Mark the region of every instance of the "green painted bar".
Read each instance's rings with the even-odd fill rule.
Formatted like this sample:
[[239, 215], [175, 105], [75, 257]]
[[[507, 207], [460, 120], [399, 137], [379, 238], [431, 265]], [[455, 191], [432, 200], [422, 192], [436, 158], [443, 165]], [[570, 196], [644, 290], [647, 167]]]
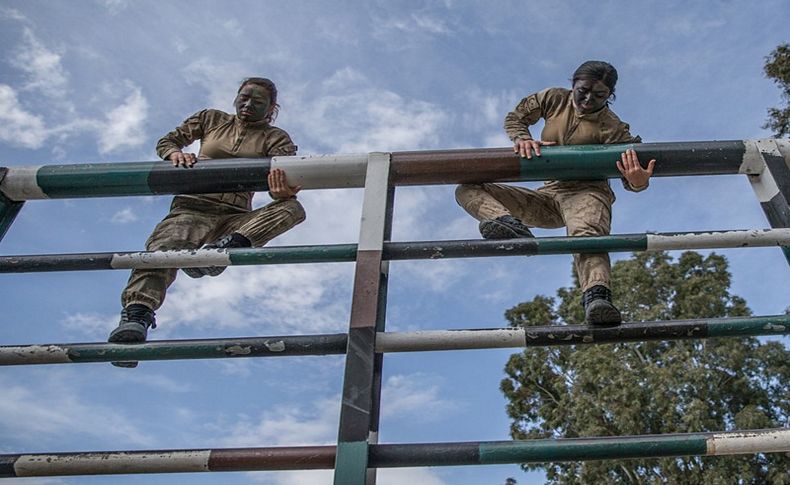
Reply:
[[739, 318], [732, 318], [724, 319], [720, 322], [712, 323], [708, 325], [708, 337], [748, 336], [762, 336], [774, 334], [781, 335], [787, 335], [790, 331], [790, 315], [778, 315], [774, 316]]
[[339, 442], [337, 447], [334, 482], [336, 484], [362, 484], [366, 482], [366, 478], [368, 463], [368, 442]]
[[577, 253], [643, 251], [647, 249], [647, 234], [635, 234], [633, 235], [603, 236], [597, 236], [570, 238], [537, 238], [538, 246], [538, 254], [558, 254]]
[[148, 177], [154, 166], [163, 162], [132, 162], [119, 164], [108, 163], [77, 165], [52, 165], [41, 167], [37, 173], [37, 182], [42, 191], [50, 198], [115, 196], [138, 195], [150, 195], [154, 193], [149, 186]]
[[790, 263], [790, 246], [783, 246], [782, 249], [788, 263], [789, 265]]
[[480, 464], [502, 464], [536, 462], [618, 459], [644, 457], [698, 455], [707, 454], [706, 436], [701, 434], [691, 434], [689, 435], [650, 435], [635, 437], [588, 438], [553, 440], [520, 441], [511, 443], [493, 442], [480, 444]]
[[247, 250], [243, 249], [235, 249], [229, 252], [230, 261], [234, 265], [277, 264], [308, 263], [333, 262], [348, 262], [356, 260], [357, 244], [338, 244], [334, 245], [312, 246], [267, 247], [265, 252], [258, 249]]
[[520, 173], [522, 178], [528, 180], [548, 179], [567, 180], [600, 180], [606, 178], [617, 178], [621, 176], [616, 166], [616, 161], [620, 159], [622, 153], [630, 148], [635, 148], [635, 144], [622, 144], [618, 145], [568, 145], [552, 147], [542, 150], [542, 155], [531, 159], [521, 158], [520, 165]]

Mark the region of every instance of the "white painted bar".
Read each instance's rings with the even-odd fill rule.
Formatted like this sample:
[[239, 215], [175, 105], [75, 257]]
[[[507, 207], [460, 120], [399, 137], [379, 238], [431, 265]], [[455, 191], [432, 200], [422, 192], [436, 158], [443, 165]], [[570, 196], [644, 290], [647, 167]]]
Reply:
[[22, 201], [36, 199], [46, 199], [48, 198], [38, 185], [36, 175], [41, 166], [31, 166], [27, 167], [9, 167], [5, 177], [0, 184], [0, 189], [7, 198], [14, 201]]
[[204, 472], [209, 471], [208, 462], [211, 450], [197, 450], [195, 451], [152, 451], [130, 452], [100, 453], [90, 453], [63, 456], [57, 455], [21, 455], [14, 465], [15, 474], [19, 477], [38, 476], [149, 473]]
[[526, 337], [524, 329], [493, 329], [491, 330], [449, 330], [389, 333], [378, 333], [376, 339], [376, 352], [399, 352], [472, 349], [526, 347]]
[[367, 167], [363, 200], [358, 251], [382, 251], [383, 241], [386, 213], [387, 195], [391, 155], [387, 153], [371, 153]]
[[790, 429], [776, 430], [733, 432], [716, 434], [707, 441], [707, 455], [724, 455], [779, 452], [790, 452]]
[[647, 251], [729, 248], [778, 246], [785, 246], [790, 245], [790, 229], [785, 228], [777, 229], [760, 229], [736, 231], [717, 231], [688, 234], [667, 235], [655, 234], [647, 234]]
[[364, 186], [368, 154], [359, 154], [334, 155], [322, 156], [280, 156], [271, 158], [271, 168], [282, 168], [286, 173], [287, 183], [292, 186], [300, 185], [305, 189], [338, 188], [360, 188]]
[[112, 269], [143, 269], [166, 268], [193, 267], [224, 266], [232, 265], [227, 249], [194, 249], [192, 250], [180, 250], [145, 252], [138, 252], [113, 255], [111, 265]]
[[31, 346], [19, 347], [8, 352], [4, 351], [0, 353], [0, 365], [13, 365], [19, 362], [20, 359], [28, 360], [32, 360], [38, 363], [47, 364], [70, 363], [67, 350], [57, 345], [29, 345]]

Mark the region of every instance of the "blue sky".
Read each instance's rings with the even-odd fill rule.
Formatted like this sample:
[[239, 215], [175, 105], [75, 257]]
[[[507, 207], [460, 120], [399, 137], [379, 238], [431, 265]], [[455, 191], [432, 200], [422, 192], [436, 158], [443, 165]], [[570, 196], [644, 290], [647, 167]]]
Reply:
[[[277, 83], [282, 109], [276, 124], [289, 132], [303, 155], [452, 148], [508, 146], [501, 121], [523, 96], [550, 86], [568, 86], [571, 73], [585, 59], [604, 59], [617, 66], [620, 76], [613, 110], [648, 142], [765, 138], [766, 108], [779, 105], [779, 90], [761, 74], [764, 56], [788, 38], [788, 2], [705, 1], [699, 2], [449, 1], [170, 1], [85, 0], [70, 2], [0, 0], [0, 160], [5, 166], [155, 160], [154, 143], [188, 115], [207, 106], [230, 111], [238, 82], [246, 76], [268, 76]], [[99, 364], [0, 369], [0, 453], [95, 450], [334, 444], [336, 436], [344, 359], [336, 356], [222, 361], [147, 362], [130, 371]], [[351, 263], [231, 268], [219, 278], [193, 280], [180, 275], [157, 316], [160, 326], [151, 339], [344, 332], [348, 324], [353, 268]], [[387, 355], [381, 442], [429, 442], [509, 439], [504, 399], [498, 389], [509, 350]], [[506, 308], [571, 283], [570, 256], [391, 263], [388, 330], [502, 327]], [[0, 276], [5, 302], [2, 344], [101, 341], [117, 323], [120, 293], [128, 275], [124, 270]], [[29, 201], [0, 245], [1, 254], [18, 254], [140, 250], [154, 225], [166, 214], [170, 197]], [[616, 182], [613, 233], [762, 228], [769, 226], [746, 179], [741, 176], [658, 178], [644, 194], [625, 193]], [[451, 186], [398, 188], [393, 238], [398, 241], [478, 238], [476, 223], [455, 205]], [[779, 249], [720, 250], [730, 260], [734, 292], [747, 300], [755, 314], [781, 314], [786, 307], [790, 270]], [[361, 190], [303, 192], [307, 221], [272, 243], [285, 245], [355, 242], [358, 237]], [[542, 474], [524, 474], [514, 466], [381, 470], [380, 484], [474, 485], [503, 483], [509, 475], [526, 484], [542, 483]], [[247, 483], [279, 485], [331, 483], [331, 471], [118, 477], [113, 483]], [[28, 480], [22, 483], [106, 484], [106, 476]], [[539, 236], [562, 234], [562, 230], [536, 231]], [[254, 205], [266, 204], [267, 194], [258, 194]]]

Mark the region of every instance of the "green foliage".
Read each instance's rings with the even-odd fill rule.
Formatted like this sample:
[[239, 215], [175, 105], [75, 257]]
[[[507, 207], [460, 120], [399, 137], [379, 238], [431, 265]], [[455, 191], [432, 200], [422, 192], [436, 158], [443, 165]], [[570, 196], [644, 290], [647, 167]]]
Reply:
[[[764, 70], [766, 77], [773, 80], [782, 90], [782, 98], [786, 104], [790, 102], [790, 44], [782, 44], [777, 47], [765, 60]], [[782, 108], [769, 108], [769, 119], [763, 127], [774, 131], [776, 139], [790, 134], [790, 106], [787, 105]]]
[[[755, 338], [721, 338], [717, 339], [529, 348], [509, 358], [501, 388], [509, 401], [507, 411], [511, 419], [511, 436], [515, 439], [558, 438], [676, 433], [790, 427], [790, 352], [779, 342], [761, 342]], [[744, 299], [729, 294], [730, 278], [725, 257], [713, 254], [706, 257], [694, 252], [685, 252], [675, 261], [665, 253], [642, 253], [613, 265], [613, 293], [626, 321], [685, 319], [751, 315]], [[690, 457], [534, 464], [522, 465], [526, 469], [544, 469], [551, 484], [662, 483], [685, 484], [713, 483], [790, 484], [790, 454], [759, 454], [751, 456]], [[579, 288], [560, 288], [557, 293], [559, 301], [542, 295], [509, 309], [505, 315], [513, 327], [582, 322]]]

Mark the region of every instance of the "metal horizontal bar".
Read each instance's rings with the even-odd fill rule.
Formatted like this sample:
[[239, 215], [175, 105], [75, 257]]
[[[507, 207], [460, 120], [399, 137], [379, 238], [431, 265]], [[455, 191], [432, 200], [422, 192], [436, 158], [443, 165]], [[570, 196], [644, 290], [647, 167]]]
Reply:
[[[618, 459], [692, 455], [711, 456], [762, 453], [790, 452], [790, 429], [773, 429], [699, 433], [511, 441], [464, 442], [411, 444], [370, 444], [369, 465], [374, 468], [507, 464]], [[128, 451], [21, 454], [0, 454], [0, 477], [14, 477], [198, 472], [327, 469], [333, 468], [336, 451], [334, 446], [294, 447]]]
[[[581, 345], [636, 341], [692, 339], [776, 335], [790, 335], [790, 315], [684, 320], [626, 323], [618, 326], [604, 327], [582, 325], [540, 326], [516, 328], [403, 332], [378, 332], [376, 339], [376, 352], [383, 353], [570, 345]], [[125, 361], [266, 357], [343, 354], [346, 350], [347, 334], [319, 334], [299, 336], [250, 337], [246, 338], [155, 341], [139, 344], [79, 343], [0, 346], [0, 366]]]
[[[8, 167], [6, 175], [0, 183], [0, 192], [13, 201], [50, 198], [73, 198], [163, 194], [228, 192], [268, 190], [266, 178], [270, 169], [275, 167], [284, 169], [289, 183], [309, 189], [363, 187], [368, 154], [280, 157], [257, 159], [202, 160], [192, 169], [173, 168], [169, 163], [158, 161], [22, 167]], [[644, 163], [653, 158], [657, 160], [654, 176], [716, 175], [723, 174], [752, 173], [760, 156], [758, 141], [727, 141], [650, 143], [630, 145], [580, 145], [545, 147], [541, 156], [528, 160], [517, 157], [510, 148], [392, 152], [391, 181], [394, 185], [447, 184], [497, 181], [578, 180], [620, 178], [616, 163], [624, 149], [634, 148]], [[787, 140], [775, 140], [782, 149], [790, 144]]]
[[[507, 256], [519, 255], [528, 256], [554, 254], [645, 251], [689, 249], [741, 248], [790, 245], [790, 228], [768, 229], [649, 234], [651, 233], [581, 237], [554, 237], [502, 240], [460, 240], [400, 242], [384, 242], [383, 260], [407, 260]], [[221, 250], [179, 250], [173, 251], [26, 255], [0, 256], [0, 273], [64, 271], [145, 268], [166, 268], [334, 262], [347, 262], [356, 260], [357, 244], [338, 244], [317, 246], [291, 246]]]
[[0, 183], [0, 189], [10, 200], [19, 201], [41, 199], [97, 197], [255, 191], [268, 191], [267, 177], [271, 168], [282, 168], [286, 170], [288, 182], [292, 185], [301, 185], [305, 188], [342, 188], [363, 186], [368, 155], [363, 154], [305, 157], [298, 156], [254, 159], [237, 158], [218, 160], [201, 160], [192, 169], [176, 168], [164, 161], [59, 165], [28, 167], [9, 167], [5, 176]]

